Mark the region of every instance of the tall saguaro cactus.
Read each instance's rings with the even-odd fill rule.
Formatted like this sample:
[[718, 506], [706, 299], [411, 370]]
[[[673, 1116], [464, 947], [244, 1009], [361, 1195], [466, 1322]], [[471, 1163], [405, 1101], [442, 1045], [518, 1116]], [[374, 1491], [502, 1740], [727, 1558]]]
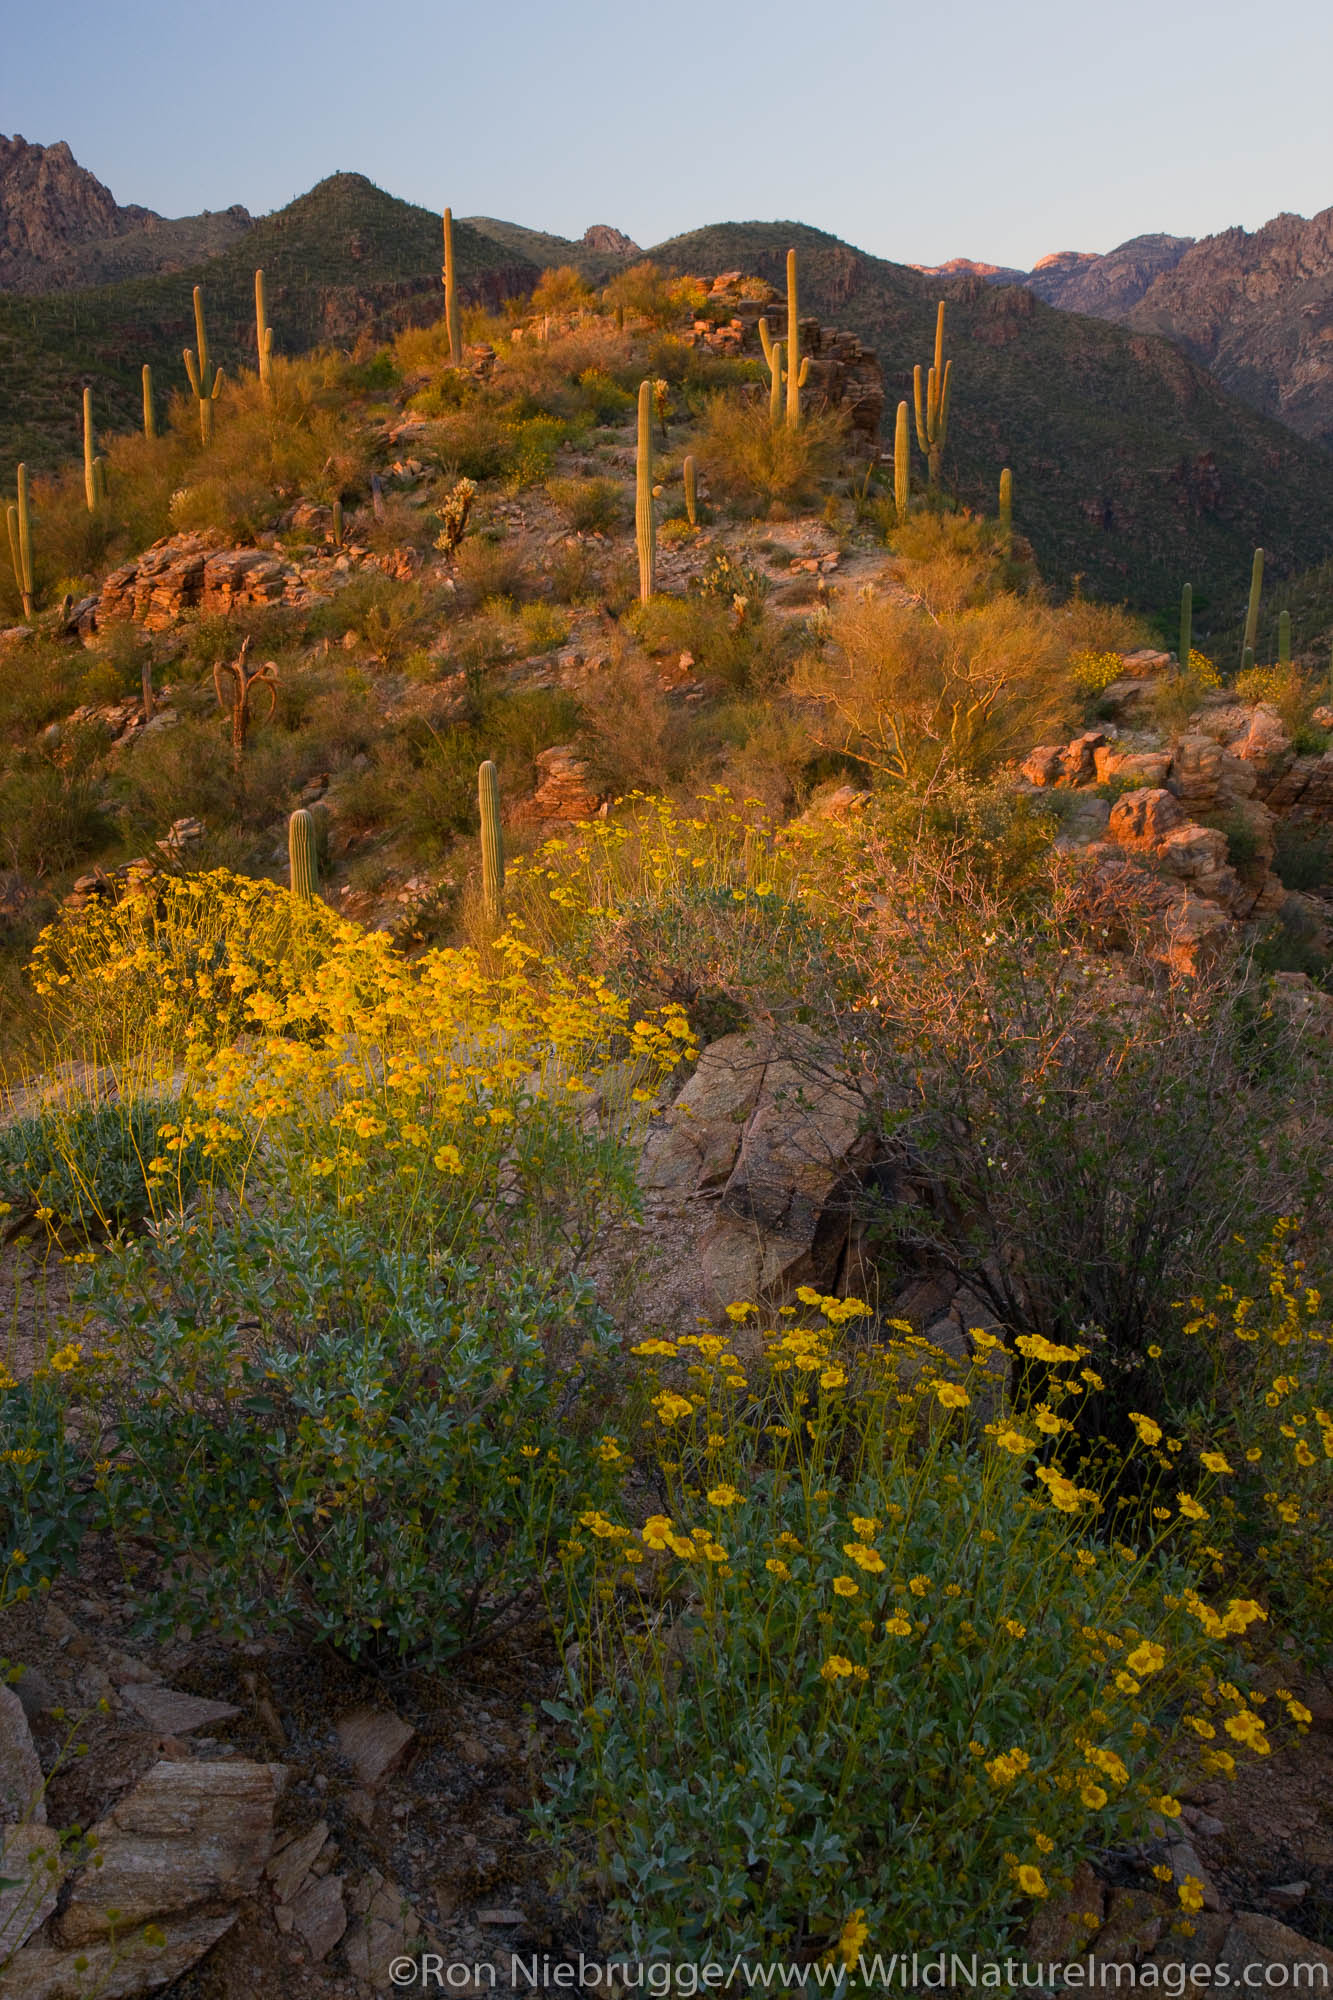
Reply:
[[653, 473], [653, 384], [645, 379], [640, 385], [638, 400], [637, 429], [635, 526], [640, 585], [640, 601], [648, 603], [655, 591], [655, 522], [652, 485]]
[[460, 320], [458, 307], [456, 273], [451, 208], [445, 207], [443, 214], [443, 281], [445, 296], [445, 313], [451, 365], [458, 367], [462, 365], [463, 357]]
[[213, 368], [208, 353], [202, 287], [197, 285], [192, 289], [196, 332], [196, 349], [184, 349], [184, 360], [192, 391], [198, 401], [201, 442], [206, 446], [212, 443], [213, 436], [213, 407], [222, 386], [223, 372], [221, 367]]
[[291, 894], [300, 903], [314, 903], [319, 880], [318, 846], [313, 816], [307, 809], [298, 808], [289, 816], [288, 833], [290, 884]]
[[6, 508], [7, 525], [11, 560], [15, 582], [21, 598], [23, 616], [27, 621], [32, 619], [35, 599], [26, 463], [19, 463], [16, 476], [17, 499]]
[[910, 467], [910, 442], [908, 405], [905, 400], [899, 402], [896, 415], [894, 454], [894, 494], [896, 518], [900, 527], [907, 521], [910, 505], [911, 476]]
[[934, 355], [923, 393], [922, 369], [918, 364], [914, 370], [914, 396], [916, 425], [919, 447], [927, 459], [929, 487], [932, 492], [938, 491], [943, 448], [947, 440], [952, 364], [944, 359], [945, 301], [938, 303]]
[[478, 775], [478, 792], [481, 838], [483, 901], [488, 924], [492, 932], [498, 931], [503, 921], [505, 869], [497, 766], [490, 759], [480, 765]]
[[273, 340], [273, 333], [267, 317], [265, 276], [263, 269], [259, 267], [254, 274], [257, 349], [259, 378], [266, 392], [269, 388]]
[[82, 399], [84, 480], [86, 504], [89, 512], [95, 512], [100, 502], [106, 498], [106, 484], [105, 461], [96, 451], [96, 440], [92, 414], [92, 391], [90, 386], [85, 386]]
[[145, 362], [142, 367], [142, 400], [144, 437], [153, 440], [157, 435], [152, 373], [151, 365]]
[[1252, 665], [1256, 645], [1264, 567], [1264, 551], [1261, 546], [1254, 551], [1249, 598], [1242, 647], [1242, 665], [1246, 665], [1245, 656], [1248, 652]]
[[[791, 391], [790, 366], [784, 367], [784, 357], [789, 352], [782, 342], [772, 340], [766, 316], [758, 320], [758, 328], [765, 360], [770, 370], [770, 424], [775, 430], [783, 424], [783, 384], [787, 386], [788, 404]], [[809, 357], [805, 357], [798, 370], [797, 388], [802, 387], [809, 374]]]
[[800, 420], [800, 391], [808, 374], [808, 356], [803, 364], [799, 351], [799, 317], [797, 259], [795, 248], [790, 248], [787, 254], [786, 266], [787, 288], [787, 337], [786, 346], [787, 380], [786, 421], [788, 428], [798, 428]]
[[1188, 672], [1192, 649], [1192, 584], [1186, 581], [1182, 587], [1181, 595], [1178, 649], [1178, 665], [1181, 672]]
[[682, 470], [683, 474], [684, 496], [687, 518], [690, 528], [698, 528], [696, 460], [691, 453], [684, 458]]

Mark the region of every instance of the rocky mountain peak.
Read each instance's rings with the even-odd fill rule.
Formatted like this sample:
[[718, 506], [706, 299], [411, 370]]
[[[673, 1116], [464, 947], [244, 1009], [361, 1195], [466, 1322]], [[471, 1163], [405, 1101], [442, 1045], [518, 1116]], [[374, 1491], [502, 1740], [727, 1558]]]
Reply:
[[623, 232], [613, 226], [605, 224], [593, 224], [586, 230], [581, 240], [584, 247], [597, 253], [625, 257], [642, 257], [642, 248]]

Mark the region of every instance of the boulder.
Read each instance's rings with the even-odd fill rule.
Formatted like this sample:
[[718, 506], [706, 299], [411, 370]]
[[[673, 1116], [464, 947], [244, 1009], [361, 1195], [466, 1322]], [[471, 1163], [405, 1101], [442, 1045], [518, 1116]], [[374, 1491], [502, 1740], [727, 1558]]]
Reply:
[[1109, 835], [1118, 845], [1133, 850], [1155, 850], [1171, 832], [1185, 823], [1185, 814], [1172, 790], [1161, 788], [1141, 788], [1125, 794], [1112, 807], [1108, 824]]
[[359, 1706], [344, 1713], [337, 1721], [336, 1733], [339, 1750], [351, 1765], [361, 1786], [372, 1788], [402, 1763], [415, 1734], [415, 1730], [393, 1711], [366, 1706]]
[[1158, 789], [1166, 784], [1172, 761], [1170, 751], [1133, 752], [1120, 750], [1113, 745], [1103, 745], [1094, 752], [1095, 775], [1099, 783], [1118, 778], [1135, 786]]
[[1168, 781], [1169, 789], [1189, 812], [1211, 810], [1218, 803], [1222, 766], [1222, 747], [1215, 739], [1200, 732], [1191, 732], [1181, 737], [1174, 747], [1170, 777]]
[[0, 1826], [46, 1823], [44, 1778], [22, 1703], [12, 1687], [0, 1682]]

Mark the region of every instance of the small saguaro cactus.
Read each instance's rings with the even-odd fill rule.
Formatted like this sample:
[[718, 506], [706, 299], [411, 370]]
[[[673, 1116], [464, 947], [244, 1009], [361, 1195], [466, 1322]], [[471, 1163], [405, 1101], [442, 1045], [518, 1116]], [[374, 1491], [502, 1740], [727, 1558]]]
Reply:
[[[1242, 664], [1252, 664], [1257, 635], [1264, 568], [1264, 550], [1258, 547], [1254, 553], [1249, 598], [1242, 647]], [[1246, 662], [1244, 657], [1247, 652], [1251, 655], [1250, 662]]]
[[1255, 664], [1255, 651], [1253, 647], [1248, 645], [1243, 648], [1241, 667], [1243, 672], [1251, 670]]
[[19, 592], [24, 620], [32, 620], [35, 599], [26, 463], [19, 463], [16, 475], [17, 501], [8, 505], [6, 513], [11, 562], [16, 586]]
[[481, 842], [483, 905], [491, 932], [498, 931], [503, 921], [505, 868], [497, 766], [487, 759], [478, 768], [478, 790]]
[[943, 449], [947, 441], [952, 362], [944, 360], [945, 301], [938, 303], [934, 356], [926, 381], [924, 397], [922, 371], [919, 365], [914, 368], [914, 394], [916, 427], [919, 447], [927, 459], [929, 487], [933, 493], [938, 490]]
[[451, 366], [458, 367], [462, 365], [463, 357], [461, 330], [458, 305], [451, 208], [445, 207], [443, 214], [443, 246], [444, 250], [443, 275], [446, 327], [449, 344]]
[[684, 498], [688, 523], [691, 528], [698, 528], [697, 495], [697, 478], [695, 457], [691, 454], [686, 456], [683, 463]]
[[343, 543], [344, 525], [344, 513], [341, 498], [335, 498], [332, 503], [331, 510], [331, 535], [334, 548], [341, 548]]
[[82, 407], [83, 413], [83, 448], [85, 500], [89, 512], [94, 512], [107, 495], [105, 461], [96, 451], [96, 439], [92, 416], [92, 390], [86, 386], [83, 391]]
[[910, 443], [908, 406], [905, 400], [898, 403], [896, 418], [894, 453], [894, 493], [896, 518], [899, 526], [906, 522], [909, 513], [911, 480], [910, 467]]
[[264, 271], [260, 268], [255, 270], [254, 281], [258, 370], [260, 381], [266, 391], [269, 387], [273, 339], [272, 327], [268, 322], [266, 304], [266, 289]]
[[[784, 368], [784, 357], [789, 353], [783, 341], [773, 341], [766, 316], [758, 320], [758, 328], [765, 360], [770, 370], [770, 423], [775, 430], [783, 423], [783, 384], [787, 384], [788, 406], [790, 397], [790, 368]], [[809, 375], [809, 356], [799, 366], [797, 388], [803, 386]]]
[[202, 287], [197, 284], [193, 289], [197, 349], [184, 349], [184, 360], [192, 391], [198, 403], [201, 442], [207, 447], [213, 440], [213, 407], [222, 386], [223, 372], [221, 367], [213, 368], [208, 353]]
[[[243, 759], [245, 744], [252, 718], [252, 706], [255, 688], [262, 687], [269, 696], [268, 720], [276, 710], [277, 663], [268, 660], [262, 667], [250, 669], [246, 663], [252, 639], [247, 635], [243, 640], [237, 658], [230, 662], [216, 662], [213, 671], [215, 688], [220, 708], [231, 717], [233, 765], [238, 769]], [[231, 677], [231, 689], [224, 695], [224, 674]]]
[[288, 824], [288, 845], [291, 895], [300, 903], [314, 903], [319, 882], [318, 843], [313, 815], [307, 809], [299, 808], [291, 813]]
[[1182, 587], [1181, 595], [1178, 649], [1178, 665], [1181, 672], [1188, 672], [1192, 649], [1192, 584], [1186, 581]]
[[1006, 467], [1001, 470], [999, 485], [999, 521], [1002, 543], [1007, 555], [1012, 549], [1013, 520], [1012, 514], [1013, 484], [1012, 470]]
[[143, 428], [145, 439], [156, 439], [157, 433], [153, 388], [152, 371], [150, 364], [144, 363], [142, 367], [142, 392]]
[[635, 526], [640, 585], [640, 600], [646, 604], [655, 592], [655, 522], [653, 496], [653, 384], [645, 379], [640, 385], [638, 400], [637, 429]]
[[1285, 609], [1279, 614], [1278, 633], [1278, 664], [1289, 665], [1291, 661], [1291, 615], [1289, 610]]

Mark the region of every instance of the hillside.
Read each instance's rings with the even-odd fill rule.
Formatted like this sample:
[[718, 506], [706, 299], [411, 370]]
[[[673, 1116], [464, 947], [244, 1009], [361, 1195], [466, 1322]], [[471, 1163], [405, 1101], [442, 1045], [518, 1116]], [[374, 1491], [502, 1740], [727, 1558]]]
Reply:
[[990, 506], [1002, 466], [1015, 472], [1015, 516], [1034, 545], [1045, 575], [1064, 585], [1080, 573], [1092, 590], [1156, 610], [1175, 602], [1182, 579], [1193, 579], [1202, 624], [1232, 617], [1243, 593], [1253, 546], [1264, 543], [1275, 579], [1322, 561], [1333, 538], [1333, 459], [1226, 393], [1209, 374], [1166, 341], [1050, 308], [1026, 289], [989, 285], [976, 278], [944, 280], [874, 258], [823, 232], [790, 223], [719, 225], [672, 239], [649, 253], [669, 268], [705, 272], [741, 267], [778, 282], [789, 244], [801, 250], [805, 302], [811, 311], [852, 330], [880, 354], [889, 408], [911, 393], [911, 366], [930, 357], [936, 299], [950, 302], [949, 350], [956, 361], [946, 475], [966, 502]]
[[173, 269], [217, 254], [250, 226], [251, 216], [240, 204], [221, 211], [170, 220], [140, 206], [118, 204], [108, 188], [77, 161], [64, 141], [47, 147], [0, 135], [0, 290], [38, 293], [65, 290]]
[[581, 239], [571, 239], [536, 230], [515, 223], [488, 217], [467, 217], [467, 226], [505, 248], [510, 254], [542, 269], [570, 265], [589, 283], [600, 284], [633, 259], [643, 253], [624, 233], [608, 225], [592, 225]]
[[[0, 462], [22, 458], [50, 466], [79, 449], [80, 399], [84, 383], [93, 383], [99, 424], [125, 428], [140, 421], [140, 369], [145, 360], [154, 366], [161, 394], [184, 383], [181, 352], [194, 341], [191, 290], [197, 280], [205, 286], [210, 347], [225, 368], [254, 365], [253, 272], [258, 265], [266, 272], [269, 315], [278, 352], [297, 353], [321, 343], [352, 345], [363, 333], [382, 339], [404, 325], [428, 321], [439, 311], [441, 250], [441, 217], [384, 193], [361, 175], [337, 174], [247, 231], [243, 239], [204, 265], [91, 290], [32, 298], [0, 298], [0, 369], [6, 389], [0, 408]], [[465, 300], [493, 304], [532, 285], [540, 269], [462, 222], [454, 229], [460, 284]]]

